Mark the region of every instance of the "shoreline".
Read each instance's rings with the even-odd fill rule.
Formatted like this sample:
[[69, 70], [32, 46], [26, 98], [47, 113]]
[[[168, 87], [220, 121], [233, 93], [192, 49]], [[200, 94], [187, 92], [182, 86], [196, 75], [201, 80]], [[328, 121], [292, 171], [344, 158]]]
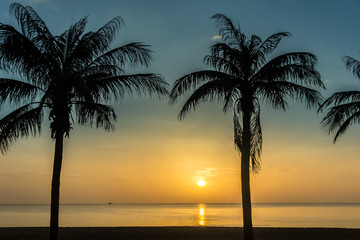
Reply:
[[[177, 240], [183, 239], [192, 240], [241, 240], [243, 228], [239, 227], [59, 227], [59, 240], [113, 240], [117, 239], [128, 240], [168, 240], [166, 239]], [[256, 240], [280, 240], [284, 239], [289, 240], [316, 240], [320, 239], [333, 240], [351, 240], [360, 239], [360, 229], [356, 228], [276, 228], [254, 227], [254, 235]], [[48, 240], [49, 227], [0, 227], [0, 239], [13, 240]]]

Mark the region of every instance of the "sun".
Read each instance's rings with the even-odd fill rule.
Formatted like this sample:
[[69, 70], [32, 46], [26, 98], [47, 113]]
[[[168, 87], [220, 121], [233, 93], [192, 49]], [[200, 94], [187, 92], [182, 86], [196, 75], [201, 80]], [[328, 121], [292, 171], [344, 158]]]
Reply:
[[201, 179], [197, 181], [198, 186], [202, 187], [206, 185], [206, 184], [205, 180]]

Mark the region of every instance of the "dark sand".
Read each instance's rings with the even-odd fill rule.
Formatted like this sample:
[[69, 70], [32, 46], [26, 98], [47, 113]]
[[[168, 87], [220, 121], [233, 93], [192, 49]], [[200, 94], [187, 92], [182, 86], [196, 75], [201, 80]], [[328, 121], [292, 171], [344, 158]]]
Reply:
[[[182, 239], [191, 240], [238, 240], [242, 239], [242, 228], [222, 227], [95, 227], [93, 228], [87, 227], [77, 228], [59, 228], [59, 240], [178, 240]], [[339, 240], [360, 240], [360, 229], [321, 228], [254, 228], [255, 239], [262, 240]], [[46, 240], [48, 237], [48, 228], [44, 227], [16, 228], [0, 228], [0, 240]]]

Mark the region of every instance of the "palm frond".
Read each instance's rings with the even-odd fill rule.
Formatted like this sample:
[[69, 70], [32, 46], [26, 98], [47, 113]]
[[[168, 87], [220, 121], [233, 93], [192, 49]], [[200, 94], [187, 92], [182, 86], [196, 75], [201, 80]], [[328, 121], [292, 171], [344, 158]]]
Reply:
[[264, 42], [260, 42], [253, 46], [252, 44], [251, 49], [251, 58], [253, 59], [253, 63], [254, 67], [253, 68], [255, 72], [263, 66], [267, 61], [267, 56], [273, 52], [284, 37], [290, 37], [291, 35], [290, 33], [286, 32], [281, 32], [272, 35], [265, 40]]
[[43, 110], [41, 106], [35, 107], [30, 103], [19, 108], [0, 119], [0, 150], [3, 154], [8, 151], [10, 146], [20, 138], [27, 137], [31, 135], [35, 136], [41, 133], [41, 125], [43, 117]]
[[213, 101], [217, 101], [222, 102], [223, 100], [233, 88], [233, 82], [232, 82], [228, 80], [221, 79], [217, 80], [213, 80], [205, 83], [196, 89], [187, 100], [183, 106], [178, 116], [178, 117], [181, 121], [186, 115], [189, 111], [194, 110], [197, 105], [201, 102], [208, 101], [212, 102]]
[[[338, 131], [337, 131], [333, 141], [335, 143], [339, 137], [345, 133], [349, 126], [355, 123], [360, 123], [360, 111], [357, 111], [349, 117], [339, 126]], [[360, 104], [359, 102], [358, 104]]]
[[[250, 146], [251, 146], [250, 153], [251, 169], [253, 173], [258, 173], [260, 169], [261, 162], [262, 144], [263, 143], [262, 136], [262, 132], [260, 118], [260, 109], [258, 103], [256, 105], [255, 112], [252, 113], [251, 118], [250, 135], [251, 133]], [[234, 108], [233, 124], [234, 122], [234, 141], [236, 149], [240, 154], [242, 151], [242, 142], [243, 134], [242, 136], [241, 116], [235, 112], [239, 111]]]
[[343, 103], [360, 101], [360, 91], [345, 91], [341, 92], [337, 92], [335, 93], [324, 101], [320, 106], [318, 112], [322, 111], [326, 108], [333, 104], [334, 105], [338, 105]]
[[237, 89], [229, 89], [229, 90], [225, 96], [224, 95], [224, 99], [223, 112], [226, 113], [230, 110], [235, 108], [234, 107], [235, 103], [241, 94], [240, 92], [239, 94]]
[[233, 118], [234, 130], [234, 142], [236, 150], [240, 153], [241, 153], [242, 149], [242, 129], [240, 117], [236, 112], [235, 110], [234, 112]]
[[[327, 130], [329, 134], [333, 132], [336, 132], [333, 142], [335, 143], [339, 137], [345, 133], [349, 126], [356, 123], [360, 123], [360, 91], [344, 91], [342, 92], [337, 92], [332, 95], [323, 102], [319, 107], [318, 112], [322, 111], [326, 109], [327, 113], [321, 122], [322, 127]], [[347, 70], [350, 70], [353, 74], [355, 76], [360, 80], [360, 62], [357, 60], [348, 56], [344, 56], [343, 59]]]
[[256, 88], [257, 92], [256, 93], [260, 95], [264, 100], [267, 104], [276, 109], [280, 109], [285, 111], [287, 108], [288, 104], [286, 100], [287, 92], [286, 94], [285, 88], [280, 84], [276, 84], [275, 82], [273, 83], [258, 83]]
[[346, 69], [351, 70], [355, 77], [356, 76], [359, 80], [360, 78], [360, 61], [357, 60], [348, 56], [344, 56], [343, 58], [344, 64], [345, 62]]
[[126, 94], [131, 95], [136, 94], [139, 96], [146, 95], [152, 97], [156, 96], [160, 98], [164, 96], [168, 96], [168, 83], [164, 80], [162, 76], [157, 74], [135, 74], [133, 75], [122, 75], [103, 78], [90, 78], [92, 77], [87, 78], [87, 86], [92, 95], [95, 99], [99, 99], [108, 100], [112, 97], [115, 97], [115, 99], [121, 99]]
[[[114, 18], [107, 23], [96, 32], [89, 32], [82, 37], [80, 41], [77, 48], [85, 55], [85, 59], [93, 59], [88, 56], [94, 56], [94, 58], [100, 55], [109, 50], [111, 44], [114, 39], [117, 32], [123, 24], [123, 19], [119, 16]], [[76, 54], [80, 57], [81, 55]]]
[[102, 27], [95, 33], [96, 39], [93, 36], [94, 40], [100, 40], [98, 44], [103, 45], [103, 49], [108, 49], [108, 48], [114, 39], [115, 36], [118, 31], [123, 24], [124, 26], [124, 22], [123, 20], [120, 16], [116, 16], [118, 17], [115, 17], [107, 23]]
[[289, 53], [286, 53], [278, 56], [270, 60], [268, 63], [270, 66], [277, 67], [283, 66], [296, 63], [303, 65], [310, 66], [315, 66], [317, 63], [317, 58], [314, 54], [307, 52], [293, 52]]
[[[50, 55], [58, 51], [57, 47], [56, 47], [54, 39], [55, 39], [49, 30], [44, 22], [33, 9], [29, 6], [25, 7], [18, 3], [14, 3], [10, 5], [10, 15], [14, 16], [21, 28], [23, 35], [31, 41], [39, 50], [42, 54], [46, 55]], [[48, 59], [49, 62], [52, 59]]]
[[242, 71], [243, 67], [243, 63], [241, 61], [241, 57], [242, 53], [238, 50], [234, 49], [223, 43], [216, 43], [218, 44], [214, 44], [211, 48], [211, 55], [205, 56], [204, 61], [205, 64], [212, 67], [218, 71], [224, 72], [229, 74], [238, 76]]
[[124, 73], [124, 69], [123, 69], [117, 65], [107, 64], [100, 64], [96, 65], [93, 65], [89, 66], [78, 73], [82, 76], [80, 77], [88, 78], [86, 77], [95, 78], [104, 78], [109, 77], [115, 75], [122, 74]]
[[104, 100], [100, 98], [99, 99], [97, 90], [91, 87], [87, 84], [86, 78], [80, 78], [75, 80], [74, 80], [72, 84], [72, 95], [73, 95], [72, 99], [70, 101], [73, 101], [74, 98], [76, 102], [77, 101], [81, 100], [82, 101], [86, 101], [92, 103], [97, 101]]
[[39, 91], [43, 91], [42, 89], [32, 84], [12, 79], [4, 78], [0, 78], [0, 105], [1, 105], [7, 100], [11, 103], [16, 103], [16, 104], [20, 103], [24, 101], [33, 101], [36, 97], [39, 92]]
[[118, 64], [121, 67], [127, 63], [133, 66], [142, 65], [148, 67], [152, 59], [152, 52], [149, 47], [151, 46], [138, 42], [132, 42], [134, 43], [127, 44], [120, 47], [115, 48], [105, 53], [98, 57], [92, 62], [91, 66], [96, 65], [103, 65], [103, 64], [107, 65], [111, 64], [114, 65]]
[[22, 33], [28, 38], [32, 40], [34, 40], [38, 35], [39, 34], [46, 34], [50, 33], [46, 25], [43, 21], [33, 9], [29, 6], [24, 7], [24, 6], [18, 3], [12, 3], [10, 6], [9, 11], [10, 15], [14, 16], [16, 19], [22, 30]]
[[247, 40], [246, 36], [238, 29], [234, 26], [232, 22], [229, 18], [222, 14], [216, 14], [211, 18], [215, 19], [216, 28], [219, 30], [219, 35], [223, 36], [222, 37], [222, 40], [227, 44], [233, 47], [243, 46], [246, 44]]
[[77, 50], [78, 42], [79, 42], [87, 24], [88, 17], [84, 17], [74, 24], [71, 25], [69, 29], [59, 36], [56, 39], [63, 56], [62, 57], [62, 62], [71, 62], [75, 57], [75, 59], [78, 57], [76, 53], [73, 52]]
[[10, 72], [19, 74], [21, 76], [34, 82], [39, 82], [39, 80], [42, 76], [47, 74], [48, 66], [48, 61], [43, 57], [45, 57], [40, 51], [36, 45], [29, 39], [16, 30], [16, 29], [9, 25], [0, 24], [0, 67], [4, 70]]
[[273, 52], [277, 47], [281, 40], [285, 37], [290, 37], [292, 36], [291, 33], [287, 32], [281, 32], [274, 34], [269, 37], [263, 42], [261, 44], [257, 49], [256, 54], [259, 54], [265, 57], [269, 54]]
[[216, 80], [223, 80], [228, 79], [230, 82], [233, 78], [232, 76], [222, 72], [211, 70], [203, 70], [205, 71], [200, 71], [191, 73], [184, 76], [175, 81], [174, 85], [170, 93], [170, 102], [173, 103], [183, 94], [191, 90], [196, 88], [201, 84]]
[[260, 171], [261, 161], [262, 145], [263, 141], [262, 136], [262, 131], [260, 117], [260, 108], [259, 103], [256, 103], [255, 111], [252, 115], [251, 120], [251, 124], [250, 128], [251, 132], [251, 142], [250, 144], [251, 148], [250, 152], [251, 162], [251, 168], [253, 173], [257, 173]]
[[338, 137], [345, 133], [345, 132], [349, 126], [355, 123], [360, 123], [360, 101], [354, 101], [356, 102], [351, 102], [337, 105], [330, 108], [328, 112], [321, 122], [323, 128], [328, 130], [328, 134], [336, 131], [336, 134], [334, 138], [334, 144]]
[[250, 49], [256, 49], [263, 43], [261, 38], [260, 37], [256, 35], [252, 35], [251, 37], [250, 44]]
[[319, 91], [295, 83], [284, 81], [278, 81], [274, 82], [268, 82], [264, 84], [258, 83], [258, 93], [264, 97], [266, 102], [270, 103], [275, 109], [279, 107], [285, 111], [287, 105], [285, 98], [288, 97], [299, 101], [306, 104], [306, 108], [315, 108], [317, 109], [320, 105], [320, 103], [323, 99]]
[[79, 39], [79, 37], [83, 34], [88, 21], [88, 16], [82, 18], [74, 24], [70, 25], [69, 29], [60, 35], [56, 37], [55, 37], [58, 42], [64, 43], [69, 36], [69, 34], [71, 35], [76, 34], [72, 37], [69, 38], [72, 39]]
[[94, 103], [82, 101], [77, 101], [79, 102], [75, 102], [75, 104], [77, 115], [77, 122], [82, 125], [87, 124], [88, 124], [92, 127], [94, 125], [98, 128], [102, 127], [103, 128], [107, 131], [112, 131], [115, 129], [115, 125], [111, 122], [116, 121], [116, 115], [114, 109], [110, 106], [97, 103]]
[[292, 81], [300, 84], [309, 86], [325, 88], [325, 87], [321, 79], [320, 73], [315, 69], [315, 67], [317, 60], [316, 56], [310, 53], [304, 52], [295, 52], [281, 55], [271, 60], [267, 63], [258, 71], [254, 77], [254, 81]]

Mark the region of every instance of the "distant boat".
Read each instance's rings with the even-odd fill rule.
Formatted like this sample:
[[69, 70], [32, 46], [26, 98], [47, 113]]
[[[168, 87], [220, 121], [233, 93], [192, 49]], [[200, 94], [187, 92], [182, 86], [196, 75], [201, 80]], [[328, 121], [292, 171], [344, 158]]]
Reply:
[[113, 203], [109, 202], [108, 201], [108, 205], [111, 205]]

